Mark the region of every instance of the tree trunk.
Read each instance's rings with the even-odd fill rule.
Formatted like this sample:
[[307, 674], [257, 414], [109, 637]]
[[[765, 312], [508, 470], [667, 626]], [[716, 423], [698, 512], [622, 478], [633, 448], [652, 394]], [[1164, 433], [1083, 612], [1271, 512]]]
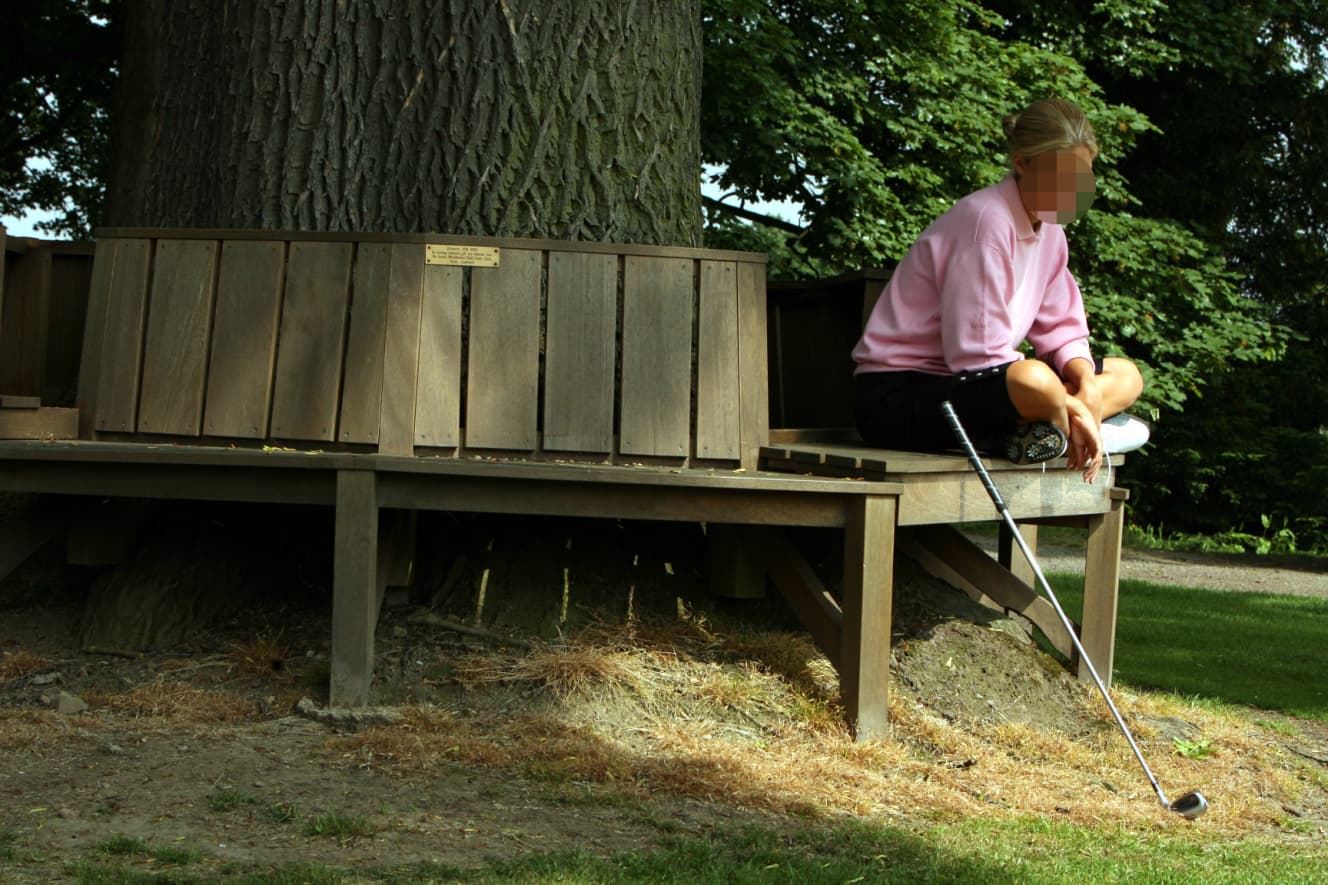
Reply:
[[131, 0], [106, 221], [114, 225], [402, 232], [429, 232], [691, 245], [700, 241], [699, 142], [700, 12], [695, 0], [235, 0]]

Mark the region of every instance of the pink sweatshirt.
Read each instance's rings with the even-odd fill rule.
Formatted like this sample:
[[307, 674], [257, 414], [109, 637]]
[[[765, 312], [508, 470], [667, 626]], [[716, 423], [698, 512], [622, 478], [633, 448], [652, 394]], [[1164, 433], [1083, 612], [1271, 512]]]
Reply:
[[1013, 176], [963, 198], [925, 230], [898, 265], [868, 319], [863, 335], [852, 353], [858, 372], [912, 370], [944, 375], [977, 370], [1022, 358], [1016, 347], [1025, 339], [1060, 372], [1073, 357], [1091, 358], [1082, 295], [1067, 266], [1068, 249], [1062, 226], [1044, 222], [1035, 233], [1020, 198]]

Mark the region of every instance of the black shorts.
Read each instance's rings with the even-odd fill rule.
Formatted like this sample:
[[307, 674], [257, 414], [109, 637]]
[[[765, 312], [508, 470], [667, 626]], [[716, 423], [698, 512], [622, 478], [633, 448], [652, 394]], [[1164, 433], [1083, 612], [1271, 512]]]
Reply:
[[[1005, 374], [1010, 362], [992, 367], [951, 376], [912, 371], [858, 373], [854, 381], [855, 416], [859, 433], [870, 446], [923, 451], [943, 451], [959, 447], [954, 434], [940, 410], [942, 401], [950, 400], [969, 436], [980, 449], [1011, 432], [1021, 417], [1010, 399]], [[1102, 374], [1102, 360], [1095, 361], [1096, 373]]]

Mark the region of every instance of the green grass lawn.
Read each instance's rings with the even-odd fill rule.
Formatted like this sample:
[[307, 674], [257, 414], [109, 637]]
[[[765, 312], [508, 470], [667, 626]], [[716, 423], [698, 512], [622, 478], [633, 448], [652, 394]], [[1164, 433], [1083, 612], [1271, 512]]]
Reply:
[[[1294, 716], [1328, 721], [1328, 600], [1257, 593], [1231, 592], [1121, 580], [1114, 676], [1132, 685], [1278, 711]], [[1082, 576], [1056, 573], [1047, 576], [1068, 614], [1075, 619], [1082, 608]]]
[[777, 832], [757, 827], [670, 840], [661, 849], [596, 855], [578, 849], [534, 854], [518, 860], [488, 862], [468, 870], [430, 862], [352, 872], [304, 862], [267, 870], [186, 867], [149, 871], [102, 863], [76, 863], [67, 868], [71, 881], [83, 885], [215, 882], [243, 885], [296, 885], [300, 883], [421, 883], [429, 882], [504, 883], [685, 883], [691, 885], [710, 883], [964, 883], [1021, 883], [1053, 885], [1075, 882], [1114, 883], [1303, 883], [1323, 881], [1328, 874], [1328, 851], [1320, 844], [1293, 849], [1261, 840], [1206, 842], [1192, 838], [1108, 828], [1090, 829], [1037, 819], [979, 819], [907, 829], [873, 822], [849, 822]]

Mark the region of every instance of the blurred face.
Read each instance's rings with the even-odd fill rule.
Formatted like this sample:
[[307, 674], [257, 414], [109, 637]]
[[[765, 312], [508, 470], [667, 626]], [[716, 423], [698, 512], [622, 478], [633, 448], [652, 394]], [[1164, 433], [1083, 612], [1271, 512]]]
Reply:
[[1031, 219], [1065, 225], [1081, 217], [1090, 209], [1095, 196], [1095, 178], [1092, 171], [1093, 155], [1089, 147], [1081, 145], [1069, 150], [1049, 152], [1030, 157], [1018, 154], [1014, 155], [1014, 165], [1018, 176], [1018, 185], [1023, 204]]

